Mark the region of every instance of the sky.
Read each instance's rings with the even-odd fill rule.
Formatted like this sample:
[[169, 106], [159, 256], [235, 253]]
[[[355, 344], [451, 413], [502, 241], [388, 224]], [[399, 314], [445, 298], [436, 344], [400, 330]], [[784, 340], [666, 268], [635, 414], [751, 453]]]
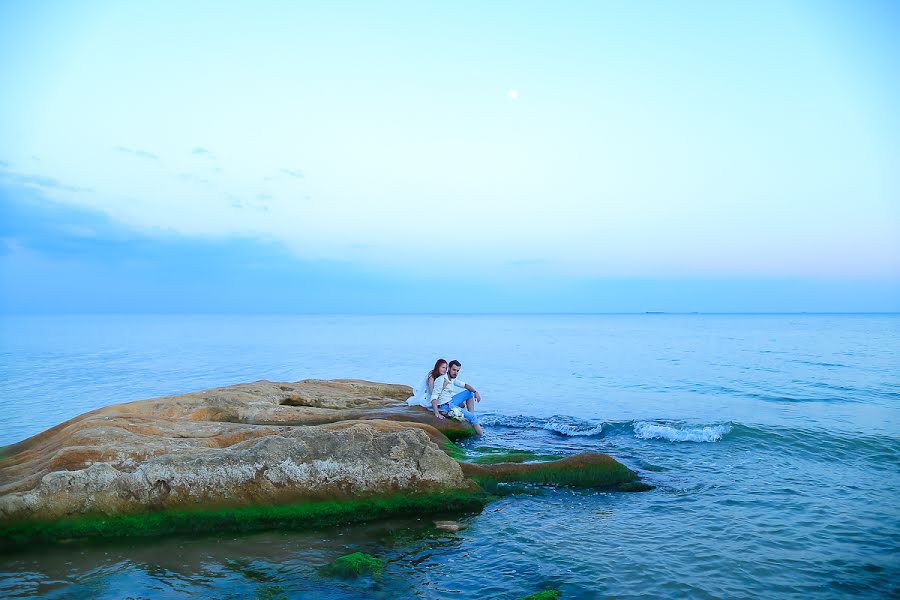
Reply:
[[795, 2], [364, 2], [0, 2], [0, 313], [586, 312], [813, 312], [900, 311], [900, 24], [900, 6], [893, 2]]

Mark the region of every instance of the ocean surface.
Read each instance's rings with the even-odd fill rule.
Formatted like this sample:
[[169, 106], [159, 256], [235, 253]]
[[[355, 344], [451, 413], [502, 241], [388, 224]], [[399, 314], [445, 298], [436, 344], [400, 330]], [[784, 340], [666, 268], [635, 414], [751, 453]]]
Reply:
[[[16, 442], [86, 411], [113, 403], [259, 380], [293, 381], [306, 378], [360, 378], [413, 385], [439, 357], [462, 361], [461, 377], [481, 391], [486, 435], [482, 444], [570, 454], [582, 451], [606, 452], [634, 469], [657, 489], [643, 493], [618, 493], [535, 487], [490, 503], [482, 513], [459, 517], [466, 528], [454, 534], [438, 530], [429, 519], [407, 519], [311, 531], [208, 536], [84, 546], [40, 548], [0, 557], [0, 597], [95, 598], [513, 598], [550, 588], [561, 590], [563, 599], [612, 597], [785, 598], [897, 597], [900, 593], [900, 315], [647, 315], [423, 316], [97, 316], [0, 318], [0, 445]], [[382, 577], [336, 582], [318, 570], [338, 556], [357, 550], [380, 556], [387, 562]]]

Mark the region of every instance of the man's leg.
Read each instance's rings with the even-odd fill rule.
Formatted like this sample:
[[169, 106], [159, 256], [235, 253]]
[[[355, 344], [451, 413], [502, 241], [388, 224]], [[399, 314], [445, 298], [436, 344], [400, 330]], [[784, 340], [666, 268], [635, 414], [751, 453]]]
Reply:
[[471, 392], [467, 390], [453, 396], [449, 404], [452, 406], [460, 408], [466, 420], [470, 422], [475, 430], [477, 435], [483, 436], [483, 431], [478, 418], [471, 410], [468, 410], [468, 406], [474, 396], [475, 395]]
[[477, 435], [482, 436], [484, 435], [484, 433], [479, 420], [477, 416], [473, 413], [464, 408], [460, 407], [463, 414], [466, 420], [470, 422], [475, 430]]
[[461, 407], [465, 404], [467, 408], [471, 411], [470, 404], [474, 395], [473, 393], [467, 390], [465, 390], [457, 394], [452, 397], [450, 402], [451, 406], [457, 407]]

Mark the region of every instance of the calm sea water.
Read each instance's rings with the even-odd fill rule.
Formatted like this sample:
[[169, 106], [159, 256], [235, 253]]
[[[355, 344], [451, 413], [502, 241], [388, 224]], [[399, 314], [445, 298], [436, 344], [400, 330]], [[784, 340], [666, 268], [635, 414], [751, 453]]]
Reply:
[[[462, 517], [466, 529], [454, 534], [436, 530], [429, 520], [402, 520], [308, 532], [269, 532], [246, 536], [211, 536], [64, 548], [46, 548], [0, 557], [0, 596], [65, 598], [308, 597], [458, 598], [515, 597], [548, 588], [562, 589], [564, 598], [655, 596], [673, 597], [886, 597], [900, 591], [900, 315], [600, 315], [596, 316], [158, 316], [10, 317], [0, 318], [0, 445], [15, 442], [88, 410], [113, 403], [261, 379], [282, 380], [347, 377], [414, 384], [438, 356], [463, 362], [462, 377], [482, 392], [487, 435], [482, 443], [568, 454], [588, 450], [608, 453], [635, 469], [658, 489], [638, 495], [539, 488], [492, 503], [481, 514]], [[320, 576], [318, 568], [339, 556], [359, 549], [386, 559], [384, 576], [340, 583]]]

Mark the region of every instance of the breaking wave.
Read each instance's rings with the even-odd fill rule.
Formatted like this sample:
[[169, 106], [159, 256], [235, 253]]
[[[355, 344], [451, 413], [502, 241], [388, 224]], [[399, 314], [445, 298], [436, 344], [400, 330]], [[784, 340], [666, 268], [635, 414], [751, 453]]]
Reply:
[[673, 442], [719, 442], [723, 436], [731, 432], [733, 427], [729, 424], [724, 424], [700, 426], [690, 426], [672, 423], [645, 421], [634, 422], [633, 428], [635, 437], [642, 439], [661, 439]]
[[732, 431], [732, 424], [722, 424], [698, 426], [690, 426], [682, 423], [666, 421], [606, 422], [587, 421], [573, 417], [556, 415], [546, 418], [517, 415], [485, 415], [481, 418], [483, 425], [525, 429], [543, 429], [565, 436], [582, 437], [606, 435], [632, 434], [639, 439], [659, 439], [675, 442], [716, 442]]
[[486, 415], [481, 418], [482, 423], [487, 426], [496, 426], [518, 428], [545, 429], [566, 436], [593, 436], [600, 435], [603, 429], [603, 423], [595, 423], [565, 416], [555, 416], [547, 418], [542, 418], [519, 415], [514, 416], [498, 415]]

